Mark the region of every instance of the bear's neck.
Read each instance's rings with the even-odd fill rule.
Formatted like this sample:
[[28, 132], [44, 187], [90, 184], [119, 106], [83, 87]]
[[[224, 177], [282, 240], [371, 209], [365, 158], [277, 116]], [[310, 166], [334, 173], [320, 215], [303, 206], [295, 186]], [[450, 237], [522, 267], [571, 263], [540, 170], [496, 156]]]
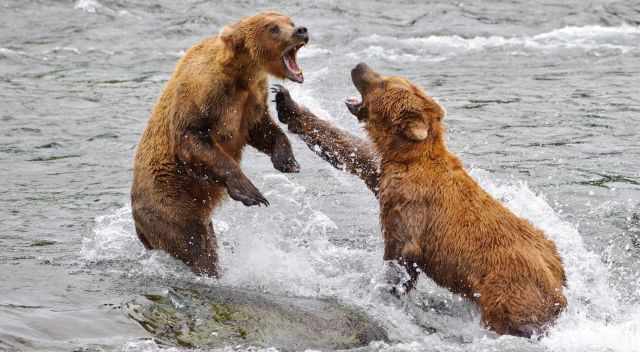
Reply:
[[266, 73], [263, 68], [259, 66], [246, 50], [241, 50], [237, 52], [231, 52], [231, 54], [224, 59], [223, 64], [224, 69], [234, 81], [241, 85], [246, 85], [250, 82], [266, 77]]
[[385, 165], [401, 164], [409, 167], [413, 165], [421, 165], [435, 163], [441, 163], [447, 159], [448, 152], [443, 139], [441, 135], [429, 139], [420, 143], [407, 143], [406, 141], [390, 140], [385, 140], [373, 141], [381, 158], [381, 163], [384, 170]]

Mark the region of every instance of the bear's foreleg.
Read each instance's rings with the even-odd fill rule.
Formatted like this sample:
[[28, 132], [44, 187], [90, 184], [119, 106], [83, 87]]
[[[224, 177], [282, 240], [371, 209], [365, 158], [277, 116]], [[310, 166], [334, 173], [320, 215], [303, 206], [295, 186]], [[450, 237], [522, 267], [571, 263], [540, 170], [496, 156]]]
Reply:
[[[393, 286], [392, 293], [398, 295], [402, 293], [406, 294], [415, 288], [420, 273], [420, 269], [414, 254], [406, 249], [411, 246], [403, 245], [400, 241], [390, 240], [385, 240], [385, 249], [383, 258], [385, 261], [386, 272], [385, 273], [387, 283]], [[397, 289], [402, 285], [402, 290]]]
[[369, 188], [377, 195], [380, 172], [379, 171], [379, 160], [372, 144], [334, 126], [329, 122], [319, 119], [308, 110], [293, 101], [287, 89], [280, 85], [276, 85], [271, 89], [275, 94], [276, 107], [279, 121], [287, 124], [289, 131], [299, 135], [309, 148], [336, 168], [353, 174], [361, 178]]
[[285, 173], [295, 173], [299, 172], [300, 168], [294, 156], [290, 142], [282, 130], [277, 126], [267, 112], [249, 131], [249, 144], [258, 150], [270, 156], [275, 169]]
[[236, 201], [240, 201], [246, 206], [258, 205], [262, 204], [268, 206], [268, 202], [260, 192], [242, 171], [238, 163], [230, 156], [216, 143], [212, 141], [208, 134], [201, 133], [198, 131], [188, 130], [183, 132], [177, 144], [178, 148], [177, 157], [188, 166], [204, 166], [208, 175], [216, 182], [224, 184], [230, 197]]

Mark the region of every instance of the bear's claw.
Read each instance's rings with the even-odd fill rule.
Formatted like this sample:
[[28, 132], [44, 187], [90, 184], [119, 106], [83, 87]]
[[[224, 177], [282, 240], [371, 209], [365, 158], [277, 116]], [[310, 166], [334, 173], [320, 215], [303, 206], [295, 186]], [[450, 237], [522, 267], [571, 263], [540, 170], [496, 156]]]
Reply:
[[242, 175], [235, 177], [231, 177], [225, 182], [228, 194], [233, 199], [242, 202], [246, 206], [263, 205], [268, 206], [270, 205], [268, 201], [246, 176]]
[[275, 94], [274, 102], [276, 103], [276, 109], [278, 113], [278, 120], [284, 124], [288, 124], [290, 115], [294, 110], [296, 106], [295, 102], [292, 99], [288, 90], [283, 86], [279, 84], [275, 84], [271, 87], [271, 91]]
[[274, 154], [271, 159], [274, 167], [279, 171], [285, 173], [297, 173], [300, 171], [300, 167], [298, 163], [292, 155], [288, 155], [281, 153], [277, 154]]

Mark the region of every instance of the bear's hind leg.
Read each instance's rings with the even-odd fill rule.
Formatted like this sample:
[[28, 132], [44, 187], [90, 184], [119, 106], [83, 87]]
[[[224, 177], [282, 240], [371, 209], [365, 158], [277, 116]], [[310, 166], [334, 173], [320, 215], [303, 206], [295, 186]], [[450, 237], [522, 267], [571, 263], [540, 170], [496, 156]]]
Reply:
[[151, 245], [147, 239], [146, 238], [144, 234], [139, 228], [138, 226], [135, 226], [135, 231], [139, 239], [142, 243], [145, 248], [145, 249], [149, 250], [153, 249], [151, 246]]
[[153, 224], [160, 220], [155, 211], [151, 211], [147, 208], [138, 206], [134, 203], [132, 206], [132, 215], [134, 222], [135, 231], [138, 238], [146, 249], [150, 250], [158, 248], [153, 237], [149, 237], [149, 235], [153, 235]]
[[418, 265], [416, 262], [405, 260], [401, 263], [403, 264], [409, 276], [409, 279], [403, 283], [404, 293], [408, 293], [415, 288], [420, 272]]
[[217, 277], [217, 244], [211, 221], [204, 221], [198, 218], [183, 219], [176, 221], [168, 214], [163, 214], [155, 209], [143, 208], [135, 208], [133, 212], [136, 231], [140, 240], [147, 249], [161, 249], [167, 252], [172, 256], [182, 261], [190, 267], [195, 274]]
[[198, 248], [194, 248], [192, 252], [192, 263], [190, 266], [192, 270], [197, 274], [206, 275], [213, 277], [218, 277], [217, 265], [218, 261], [217, 252], [217, 242], [212, 223], [210, 221], [208, 225], [200, 229], [203, 234], [199, 239], [200, 242]]
[[553, 307], [553, 303], [548, 300], [539, 288], [528, 283], [510, 279], [508, 282], [487, 280], [484, 284], [484, 289], [479, 290], [481, 295], [478, 301], [481, 308], [483, 323], [492, 330], [501, 335], [505, 334], [527, 338], [544, 333], [547, 326], [554, 320], [554, 316], [549, 312]]
[[385, 280], [387, 285], [391, 286], [390, 293], [398, 298], [403, 294], [407, 294], [414, 289], [420, 272], [417, 266], [412, 262], [408, 262], [402, 259], [398, 260], [385, 261]]
[[217, 245], [215, 236], [211, 222], [204, 223], [199, 219], [192, 219], [179, 226], [168, 226], [163, 237], [171, 239], [165, 243], [165, 250], [174, 257], [179, 259], [189, 266], [193, 272], [199, 275], [204, 275], [217, 277]]

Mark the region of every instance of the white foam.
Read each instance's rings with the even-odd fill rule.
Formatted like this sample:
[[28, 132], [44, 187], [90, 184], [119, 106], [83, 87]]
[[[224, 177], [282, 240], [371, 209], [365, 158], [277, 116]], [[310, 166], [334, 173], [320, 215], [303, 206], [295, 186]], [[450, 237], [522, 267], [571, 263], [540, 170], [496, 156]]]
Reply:
[[125, 344], [122, 349], [122, 352], [177, 352], [181, 350], [177, 348], [163, 348], [159, 346], [155, 341], [151, 340], [142, 340], [140, 341], [132, 341]]
[[370, 57], [398, 61], [409, 62], [427, 60], [443, 60], [450, 56], [470, 52], [487, 50], [499, 48], [505, 48], [507, 52], [516, 55], [525, 54], [522, 50], [537, 51], [550, 51], [562, 49], [597, 50], [612, 50], [624, 53], [640, 48], [640, 27], [627, 25], [623, 25], [616, 27], [591, 26], [573, 27], [566, 27], [531, 36], [510, 37], [498, 36], [478, 36], [470, 38], [464, 38], [458, 35], [434, 35], [426, 37], [408, 38], [400, 38], [375, 34], [357, 39], [356, 43], [369, 45], [360, 51], [347, 55], [351, 57], [364, 55]]
[[70, 52], [79, 55], [81, 54], [81, 52], [78, 48], [72, 47], [63, 47], [57, 46], [53, 48], [45, 51], [44, 50], [43, 54], [52, 54], [63, 52]]
[[382, 59], [387, 60], [391, 62], [415, 62], [421, 60], [421, 57], [417, 55], [407, 53], [403, 53], [398, 50], [394, 49], [386, 49], [381, 46], [375, 45], [374, 46], [370, 46], [365, 49], [361, 51], [347, 54], [348, 57], [355, 60], [359, 60], [363, 56], [371, 58]]
[[111, 16], [131, 16], [135, 18], [140, 18], [137, 16], [133, 16], [128, 10], [123, 10], [115, 11], [96, 0], [77, 0], [73, 8], [91, 14], [105, 14]]
[[186, 351], [193, 352], [236, 352], [240, 351], [255, 352], [278, 352], [278, 350], [274, 348], [244, 348], [241, 346], [232, 346], [221, 348], [208, 349], [204, 350], [198, 349], [188, 349], [169, 347], [161, 346], [152, 340], [143, 340], [141, 341], [135, 341], [129, 342], [123, 347], [122, 352], [182, 352]]
[[[327, 231], [337, 229], [337, 225], [325, 214], [310, 207], [306, 189], [295, 184], [282, 174], [268, 174], [263, 177], [265, 184], [261, 189], [268, 189], [265, 193], [271, 203], [271, 215], [266, 218], [257, 214], [244, 216], [242, 220], [232, 224], [234, 235], [226, 240], [234, 243], [233, 252], [222, 253], [221, 260], [224, 272], [221, 282], [229, 285], [274, 290], [281, 293], [309, 296], [317, 295], [320, 282], [316, 281], [310, 273], [316, 272], [317, 264], [323, 265], [327, 258], [319, 253], [324, 253], [328, 244], [325, 235]], [[249, 236], [236, 236], [241, 233], [252, 234]], [[228, 205], [233, 208], [235, 204]]]
[[15, 56], [20, 55], [26, 55], [26, 53], [22, 51], [18, 51], [2, 47], [0, 47], [0, 54], [7, 55]]
[[75, 5], [74, 7], [75, 9], [79, 9], [85, 12], [90, 13], [96, 13], [98, 9], [102, 8], [104, 6], [101, 4], [96, 0], [78, 0]]
[[174, 51], [166, 52], [167, 55], [172, 57], [181, 58], [185, 55], [186, 51], [184, 50], [180, 50], [178, 51]]
[[617, 38], [621, 36], [633, 36], [640, 35], [640, 27], [623, 24], [624, 25], [609, 27], [596, 25], [586, 26], [569, 26], [559, 29], [554, 30], [534, 36], [533, 38], [538, 40], [551, 39], [558, 39], [566, 41], [588, 39], [605, 39], [609, 40]]
[[629, 307], [633, 310], [625, 314], [610, 321], [604, 320], [595, 320], [583, 313], [573, 314], [572, 316], [566, 315], [559, 320], [557, 325], [549, 336], [542, 341], [542, 344], [554, 351], [564, 352], [581, 351], [618, 351], [635, 352], [640, 350], [640, 309], [637, 307]]
[[144, 255], [145, 251], [143, 246], [135, 234], [132, 221], [131, 208], [126, 206], [115, 210], [112, 214], [98, 216], [95, 220], [95, 225], [92, 234], [83, 238], [81, 252], [82, 257], [89, 261], [95, 262], [107, 260], [124, 259], [140, 259]]
[[306, 46], [300, 50], [297, 54], [298, 58], [312, 58], [314, 57], [330, 55], [332, 53], [331, 50], [314, 45], [308, 45], [310, 46]]

